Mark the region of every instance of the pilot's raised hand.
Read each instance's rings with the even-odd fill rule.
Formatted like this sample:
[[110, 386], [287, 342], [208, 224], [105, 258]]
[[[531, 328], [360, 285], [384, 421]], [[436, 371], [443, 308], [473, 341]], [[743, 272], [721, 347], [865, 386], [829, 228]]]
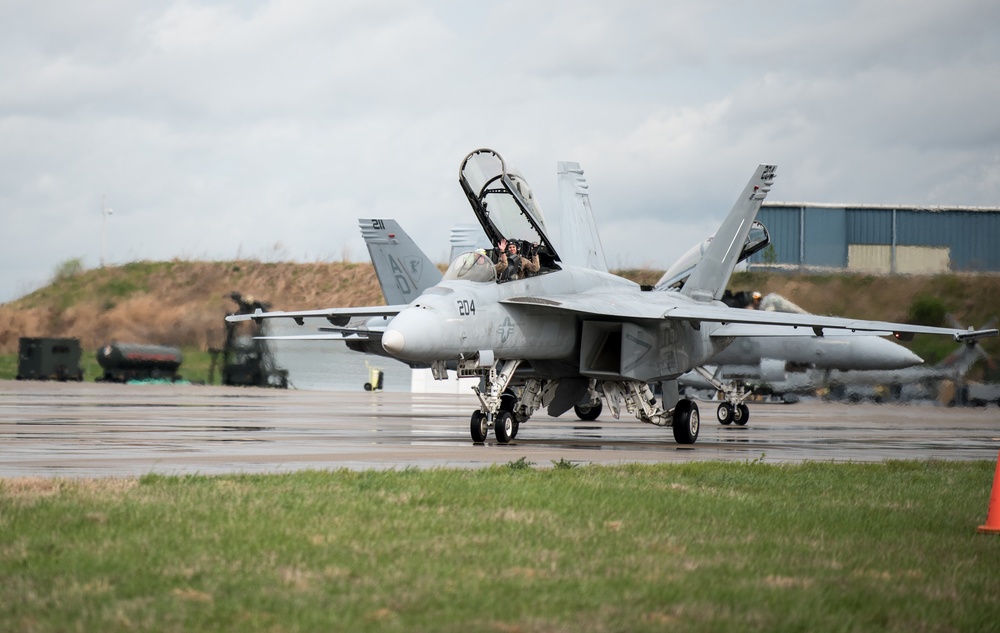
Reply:
[[501, 238], [499, 242], [498, 247], [502, 253], [506, 250], [507, 243], [507, 241], [505, 238]]

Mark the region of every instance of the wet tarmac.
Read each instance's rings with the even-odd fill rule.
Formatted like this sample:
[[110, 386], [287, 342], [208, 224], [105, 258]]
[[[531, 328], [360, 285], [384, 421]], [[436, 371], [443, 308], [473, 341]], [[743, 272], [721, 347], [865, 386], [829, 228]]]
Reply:
[[306, 391], [163, 385], [146, 386], [0, 381], [0, 477], [96, 477], [159, 474], [202, 474], [284, 472], [306, 469], [474, 468], [520, 460], [545, 468], [554, 462], [601, 463], [765, 460], [769, 463], [812, 461], [880, 462], [888, 459], [997, 460], [1000, 449], [1000, 408], [948, 408], [931, 405], [887, 405], [804, 402], [791, 405], [752, 404], [749, 426], [722, 426], [715, 421], [716, 403], [701, 402], [702, 430], [694, 446], [677, 446], [669, 429], [642, 424], [630, 417], [615, 421], [607, 412], [596, 422], [580, 422], [572, 413], [553, 419], [541, 412], [522, 426], [518, 437], [508, 445], [471, 443], [468, 419], [477, 402], [471, 395]]

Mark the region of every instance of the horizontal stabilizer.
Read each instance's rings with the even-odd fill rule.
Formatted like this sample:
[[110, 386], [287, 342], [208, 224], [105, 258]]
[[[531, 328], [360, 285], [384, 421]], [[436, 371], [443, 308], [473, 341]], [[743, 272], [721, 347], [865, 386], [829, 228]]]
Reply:
[[249, 321], [260, 322], [267, 319], [289, 318], [302, 326], [304, 319], [325, 318], [333, 325], [346, 325], [349, 320], [354, 317], [375, 317], [379, 316], [388, 317], [397, 315], [407, 305], [388, 305], [348, 308], [333, 308], [316, 310], [296, 311], [283, 311], [265, 312], [258, 310], [251, 314], [241, 314], [229, 315], [224, 318], [228, 322], [244, 322]]
[[260, 336], [252, 337], [256, 340], [289, 341], [310, 341], [319, 340], [330, 341], [328, 340], [338, 341], [353, 340], [354, 337], [345, 336], [337, 333], [328, 333], [326, 334], [318, 333], [306, 335], [284, 335]]

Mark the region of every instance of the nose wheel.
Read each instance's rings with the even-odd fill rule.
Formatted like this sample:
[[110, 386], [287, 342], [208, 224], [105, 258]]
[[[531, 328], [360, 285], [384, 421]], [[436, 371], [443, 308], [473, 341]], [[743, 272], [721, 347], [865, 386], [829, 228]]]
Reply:
[[481, 411], [477, 410], [472, 413], [471, 420], [471, 435], [474, 443], [484, 443], [487, 437], [489, 428], [487, 416]]
[[470, 424], [471, 437], [474, 443], [481, 444], [486, 442], [490, 428], [493, 428], [496, 439], [499, 444], [507, 444], [516, 437], [519, 429], [519, 424], [516, 414], [505, 410], [499, 411], [494, 417], [494, 422], [491, 426], [488, 415], [479, 410], [472, 412]]
[[739, 426], [743, 426], [748, 423], [750, 416], [749, 407], [745, 404], [734, 404], [727, 402], [722, 402], [717, 409], [717, 419], [723, 425], [727, 425], [734, 423]]
[[517, 425], [515, 416], [509, 411], [502, 410], [495, 416], [495, 423], [494, 432], [498, 443], [503, 444], [507, 444], [516, 436], [517, 430]]

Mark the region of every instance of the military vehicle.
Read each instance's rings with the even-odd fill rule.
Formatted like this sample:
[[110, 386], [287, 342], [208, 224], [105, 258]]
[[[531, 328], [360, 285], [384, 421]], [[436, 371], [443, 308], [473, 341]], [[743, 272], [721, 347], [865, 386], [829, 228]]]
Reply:
[[103, 382], [117, 382], [122, 383], [143, 380], [163, 380], [176, 381], [181, 379], [177, 372], [184, 359], [180, 349], [176, 347], [142, 344], [111, 342], [98, 349], [97, 359], [104, 372], [103, 376], [97, 380]]
[[39, 338], [21, 337], [19, 341], [17, 380], [36, 380], [83, 381], [83, 372], [80, 367], [81, 351], [79, 340], [75, 338]]
[[[223, 349], [211, 349], [212, 357], [209, 373], [209, 382], [213, 384], [218, 355], [221, 356], [221, 380], [223, 385], [232, 386], [247, 386], [289, 388], [288, 371], [277, 367], [274, 357], [265, 339], [259, 337], [266, 336], [266, 324], [251, 323], [248, 333], [242, 331], [238, 323], [225, 322], [225, 340]], [[229, 297], [238, 305], [238, 311], [232, 314], [252, 314], [255, 310], [269, 310], [269, 304], [233, 291]]]

